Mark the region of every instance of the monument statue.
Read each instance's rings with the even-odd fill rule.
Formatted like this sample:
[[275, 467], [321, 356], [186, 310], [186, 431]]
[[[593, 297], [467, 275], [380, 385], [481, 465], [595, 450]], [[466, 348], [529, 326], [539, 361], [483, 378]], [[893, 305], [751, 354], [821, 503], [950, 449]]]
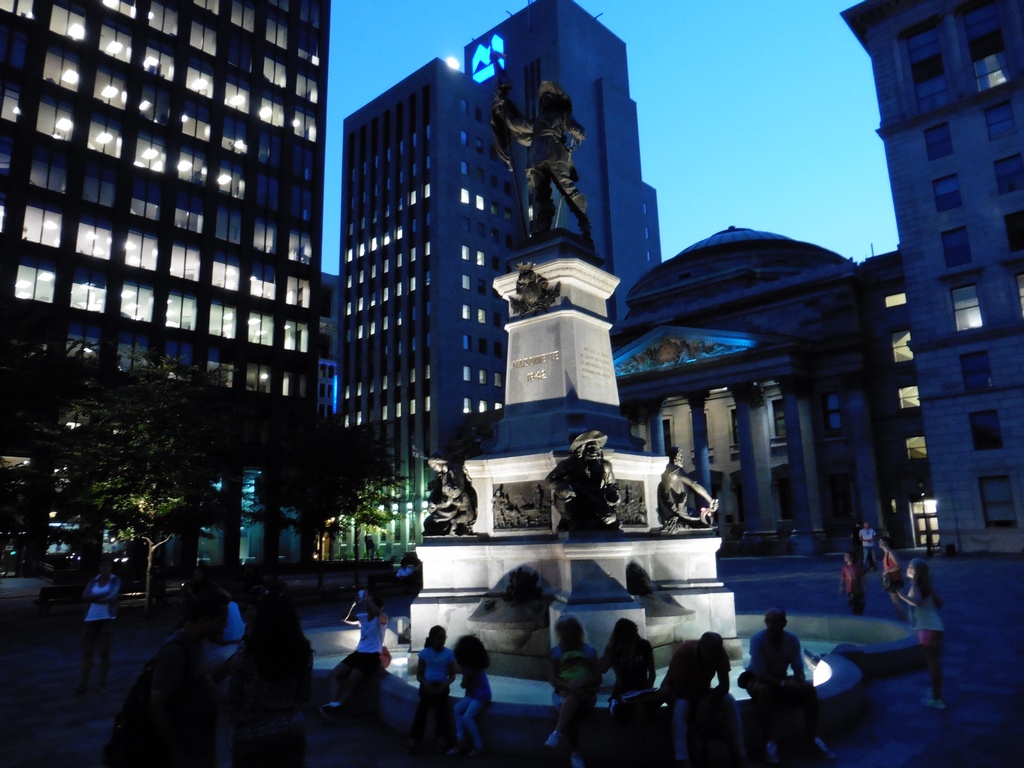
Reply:
[[510, 147], [512, 141], [528, 147], [526, 176], [533, 208], [533, 218], [529, 228], [532, 235], [552, 229], [556, 212], [552, 186], [557, 189], [576, 218], [582, 235], [587, 241], [591, 241], [591, 224], [586, 214], [587, 200], [577, 188], [578, 174], [572, 160], [572, 153], [585, 139], [585, 129], [573, 118], [571, 98], [559, 85], [551, 81], [541, 81], [538, 93], [538, 113], [532, 121], [524, 117], [518, 108], [507, 98], [512, 84], [504, 80], [497, 85], [491, 111], [491, 123], [496, 151], [512, 170]]
[[517, 264], [518, 276], [516, 287], [516, 294], [510, 297], [510, 306], [513, 316], [523, 316], [542, 313], [549, 309], [560, 295], [561, 282], [556, 283], [552, 287], [547, 279], [534, 270], [534, 264], [530, 262]]
[[602, 449], [608, 437], [600, 431], [590, 430], [576, 437], [571, 444], [571, 455], [559, 463], [546, 477], [545, 485], [552, 493], [554, 507], [561, 516], [557, 529], [561, 531], [572, 530], [615, 530], [620, 527], [616, 507], [620, 498], [618, 485], [613, 473], [611, 463], [604, 459]]
[[423, 536], [471, 535], [477, 518], [477, 495], [470, 478], [462, 465], [449, 463], [440, 453], [433, 453], [427, 461], [428, 466], [438, 474], [432, 482], [428, 503], [428, 515], [424, 522]]
[[[666, 451], [669, 461], [662, 475], [657, 494], [659, 520], [663, 527], [661, 532], [671, 534], [694, 528], [708, 528], [714, 526], [714, 517], [719, 505], [718, 499], [713, 499], [705, 488], [690, 478], [683, 470], [683, 452], [680, 448], [673, 446]], [[705, 500], [707, 505], [700, 508], [699, 512], [686, 504], [691, 491]]]

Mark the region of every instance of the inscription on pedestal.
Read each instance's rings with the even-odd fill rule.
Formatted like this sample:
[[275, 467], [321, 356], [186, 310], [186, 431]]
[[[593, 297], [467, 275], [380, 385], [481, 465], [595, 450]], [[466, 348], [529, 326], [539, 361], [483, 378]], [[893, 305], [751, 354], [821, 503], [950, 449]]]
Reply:
[[579, 368], [582, 379], [602, 383], [602, 384], [614, 379], [612, 357], [608, 351], [588, 346], [583, 346], [579, 358]]

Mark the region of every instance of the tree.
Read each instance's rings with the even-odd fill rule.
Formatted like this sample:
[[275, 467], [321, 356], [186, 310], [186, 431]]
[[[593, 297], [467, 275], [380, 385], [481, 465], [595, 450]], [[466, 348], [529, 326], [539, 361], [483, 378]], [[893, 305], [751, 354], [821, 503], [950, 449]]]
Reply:
[[73, 404], [71, 422], [62, 438], [58, 462], [58, 509], [61, 518], [97, 534], [107, 529], [124, 539], [141, 539], [147, 546], [146, 579], [146, 605], [148, 611], [154, 555], [173, 535], [201, 535], [201, 528], [216, 525], [225, 515], [219, 492], [238, 419], [232, 418], [228, 398], [206, 371], [193, 367], [186, 368], [166, 359], [136, 365], [118, 384]]
[[359, 541], [361, 530], [367, 527], [382, 527], [390, 518], [390, 510], [402, 480], [388, 442], [374, 424], [346, 428], [336, 416], [318, 420], [310, 428], [293, 433], [282, 484], [282, 504], [296, 508], [300, 530], [319, 536], [335, 536], [349, 525], [353, 525], [357, 544], [355, 548], [355, 580], [359, 581]]

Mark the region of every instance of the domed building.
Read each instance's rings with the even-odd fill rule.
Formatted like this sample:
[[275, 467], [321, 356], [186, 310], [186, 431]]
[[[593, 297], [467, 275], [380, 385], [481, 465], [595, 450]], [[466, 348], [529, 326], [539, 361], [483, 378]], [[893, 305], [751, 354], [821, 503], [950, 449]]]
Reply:
[[769, 552], [838, 550], [850, 547], [852, 528], [863, 520], [893, 536], [899, 546], [938, 545], [927, 533], [935, 528], [927, 456], [914, 448], [923, 434], [899, 253], [886, 254], [858, 264], [818, 246], [768, 232], [730, 227], [686, 248], [642, 277], [627, 295], [628, 312], [612, 331], [616, 374], [623, 411], [634, 421], [636, 433], [656, 453], [678, 445], [690, 459], [683, 466], [720, 501], [719, 526], [727, 547]]

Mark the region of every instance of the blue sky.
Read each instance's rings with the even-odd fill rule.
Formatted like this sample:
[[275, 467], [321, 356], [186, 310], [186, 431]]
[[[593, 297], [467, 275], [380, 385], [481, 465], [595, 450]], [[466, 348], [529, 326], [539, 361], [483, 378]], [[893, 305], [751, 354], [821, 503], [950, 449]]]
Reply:
[[[689, 245], [729, 226], [757, 228], [817, 244], [857, 261], [895, 249], [898, 241], [882, 141], [876, 134], [879, 118], [869, 57], [839, 15], [853, 0], [576, 0], [627, 44], [631, 96], [637, 104], [643, 177], [658, 193], [663, 258], [671, 257]], [[327, 180], [340, 178], [344, 118], [434, 58], [461, 57], [465, 45], [526, 4], [523, 0], [334, 0], [332, 7], [327, 140]], [[338, 272], [340, 189], [329, 183], [325, 198], [324, 271]]]

